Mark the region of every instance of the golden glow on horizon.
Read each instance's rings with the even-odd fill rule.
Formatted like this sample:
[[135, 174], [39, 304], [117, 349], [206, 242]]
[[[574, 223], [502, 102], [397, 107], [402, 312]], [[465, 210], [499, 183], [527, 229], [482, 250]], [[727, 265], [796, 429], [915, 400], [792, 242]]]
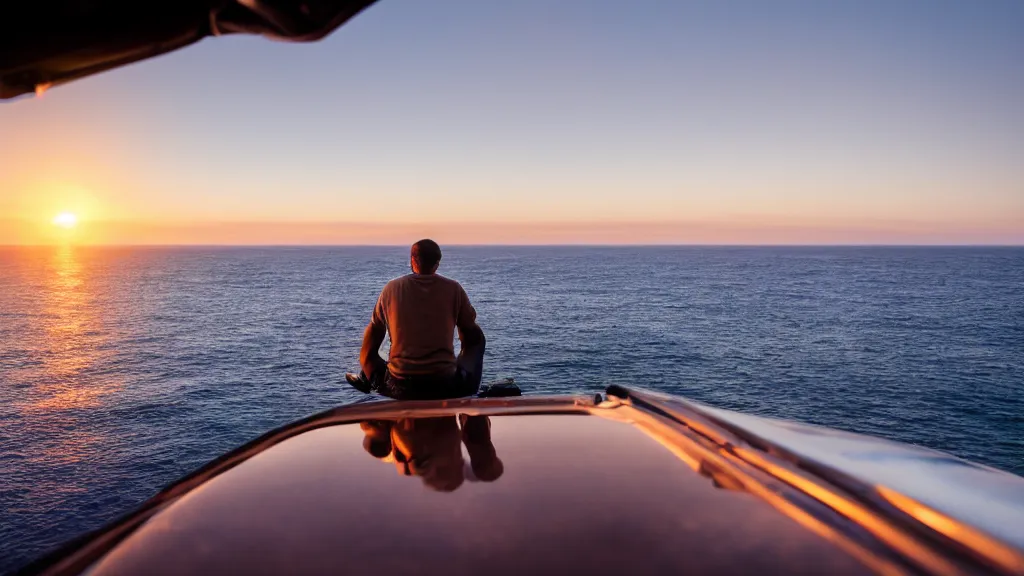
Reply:
[[67, 229], [71, 229], [77, 226], [78, 222], [78, 218], [77, 215], [71, 212], [61, 212], [54, 217], [51, 222], [56, 226]]
[[744, 245], [813, 244], [1024, 244], [1024, 222], [1010, 218], [1000, 222], [983, 221], [843, 220], [828, 221], [788, 220], [723, 220], [603, 222], [438, 222], [421, 224], [348, 222], [187, 222], [97, 220], [81, 217], [73, 229], [52, 224], [47, 220], [5, 220], [0, 216], [0, 245], [383, 245], [404, 245], [419, 237], [431, 237], [445, 244], [740, 244]]

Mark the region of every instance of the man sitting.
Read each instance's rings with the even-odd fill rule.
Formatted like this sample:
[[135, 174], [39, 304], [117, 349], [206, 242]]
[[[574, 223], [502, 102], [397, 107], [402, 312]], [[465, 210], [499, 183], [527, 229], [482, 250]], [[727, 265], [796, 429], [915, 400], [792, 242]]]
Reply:
[[[361, 375], [347, 374], [346, 378], [351, 385], [365, 393], [375, 390], [384, 395], [403, 400], [452, 398], [473, 395], [480, 387], [485, 341], [483, 332], [476, 322], [476, 312], [460, 283], [436, 274], [442, 256], [439, 245], [431, 240], [422, 240], [412, 245], [410, 262], [412, 273], [390, 281], [381, 292], [365, 332], [360, 357]], [[389, 332], [391, 340], [390, 354], [387, 362], [379, 356], [379, 349]], [[462, 350], [457, 359], [454, 353], [453, 337], [457, 328]]]

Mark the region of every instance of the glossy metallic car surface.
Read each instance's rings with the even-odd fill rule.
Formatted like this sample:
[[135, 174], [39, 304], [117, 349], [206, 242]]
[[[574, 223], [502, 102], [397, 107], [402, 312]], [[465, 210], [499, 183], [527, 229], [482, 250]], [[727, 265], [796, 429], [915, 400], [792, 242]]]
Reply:
[[812, 473], [813, 461], [796, 457], [749, 430], [768, 435], [771, 421], [747, 422], [748, 429], [728, 420], [730, 415], [670, 397], [613, 389], [603, 402], [571, 397], [368, 403], [339, 408], [269, 433], [166, 489], [136, 512], [28, 567], [30, 573], [150, 574], [275, 573], [639, 573], [936, 574], [1015, 573], [1013, 546], [1003, 558], [986, 547], [975, 549], [897, 507], [873, 500], [870, 487], [849, 477], [844, 484], [830, 467], [823, 476]]

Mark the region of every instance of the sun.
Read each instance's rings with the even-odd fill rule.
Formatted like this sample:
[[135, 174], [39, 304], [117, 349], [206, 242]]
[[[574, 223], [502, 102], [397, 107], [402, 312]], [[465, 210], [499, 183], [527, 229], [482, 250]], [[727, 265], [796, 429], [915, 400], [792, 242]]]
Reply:
[[75, 228], [78, 222], [78, 218], [74, 213], [68, 212], [61, 212], [55, 216], [52, 220], [53, 225], [67, 229]]

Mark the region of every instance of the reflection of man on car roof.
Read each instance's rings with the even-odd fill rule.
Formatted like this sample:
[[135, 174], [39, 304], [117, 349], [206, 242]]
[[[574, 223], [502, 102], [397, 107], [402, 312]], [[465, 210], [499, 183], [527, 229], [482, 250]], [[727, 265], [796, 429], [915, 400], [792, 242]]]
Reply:
[[[490, 482], [498, 479], [503, 474], [503, 462], [498, 458], [490, 437], [490, 419], [485, 416], [459, 415], [458, 420], [454, 417], [407, 419], [395, 421], [364, 421], [359, 424], [365, 434], [363, 445], [367, 452], [377, 458], [394, 464], [399, 475], [420, 476], [425, 485], [442, 492], [450, 492], [460, 487], [466, 479]], [[468, 468], [462, 455], [460, 438], [471, 458]]]

